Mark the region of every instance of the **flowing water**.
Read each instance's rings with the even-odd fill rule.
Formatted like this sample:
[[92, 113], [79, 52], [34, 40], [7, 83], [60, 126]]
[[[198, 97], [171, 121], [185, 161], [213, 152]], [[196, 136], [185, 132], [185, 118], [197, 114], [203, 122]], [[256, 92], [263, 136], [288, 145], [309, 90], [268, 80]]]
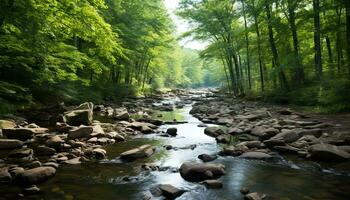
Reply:
[[[162, 137], [158, 134], [144, 135], [127, 141], [123, 143], [118, 143], [107, 147], [108, 158], [98, 163], [90, 163], [74, 166], [61, 166], [58, 170], [55, 177], [47, 182], [38, 185], [43, 192], [38, 196], [32, 196], [31, 199], [56, 199], [107, 200], [111, 199], [120, 200], [142, 199], [144, 193], [152, 186], [158, 184], [170, 184], [189, 191], [177, 199], [183, 200], [194, 199], [217, 199], [221, 200], [244, 199], [239, 190], [243, 187], [247, 187], [252, 191], [268, 194], [269, 199], [322, 199], [326, 200], [335, 199], [350, 199], [350, 178], [348, 174], [337, 173], [333, 171], [321, 170], [319, 166], [312, 162], [301, 161], [296, 158], [290, 158], [291, 162], [281, 158], [271, 162], [254, 160], [247, 160], [230, 157], [220, 157], [213, 163], [221, 163], [225, 165], [227, 174], [220, 179], [225, 186], [221, 189], [207, 189], [202, 185], [185, 181], [176, 170], [184, 162], [188, 161], [201, 162], [197, 157], [200, 153], [215, 154], [221, 149], [214, 139], [205, 135], [203, 127], [198, 127], [201, 122], [189, 114], [192, 105], [187, 105], [182, 109], [178, 109], [172, 112], [162, 112], [164, 121], [175, 119], [189, 122], [185, 124], [171, 125], [163, 125], [159, 129], [164, 131], [169, 127], [177, 127], [179, 136], [170, 138]], [[143, 144], [150, 144], [157, 147], [157, 152], [149, 158], [137, 160], [133, 162], [123, 163], [116, 157], [122, 152]], [[21, 191], [16, 187], [10, 186], [0, 186], [0, 199], [15, 198], [14, 194]], [[163, 168], [159, 171], [145, 172], [141, 170], [141, 165], [147, 162], [156, 163]], [[194, 144], [198, 146], [193, 150], [189, 149], [165, 150], [164, 145], [171, 145], [175, 147], [184, 147]], [[154, 116], [160, 114], [155, 112]]]

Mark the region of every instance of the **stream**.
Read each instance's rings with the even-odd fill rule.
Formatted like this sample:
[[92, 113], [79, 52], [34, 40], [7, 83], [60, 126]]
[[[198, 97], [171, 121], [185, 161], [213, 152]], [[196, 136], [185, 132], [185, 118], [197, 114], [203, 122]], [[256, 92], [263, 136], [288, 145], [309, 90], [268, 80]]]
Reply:
[[[37, 185], [44, 191], [38, 196], [25, 197], [35, 199], [80, 199], [85, 200], [92, 199], [96, 200], [113, 199], [123, 200], [132, 199], [141, 199], [151, 186], [158, 184], [169, 184], [188, 191], [177, 199], [184, 200], [191, 199], [218, 199], [222, 200], [243, 199], [240, 189], [246, 187], [253, 191], [267, 194], [269, 199], [328, 199], [350, 199], [349, 187], [350, 183], [349, 175], [323, 170], [313, 162], [300, 161], [296, 158], [285, 159], [281, 157], [274, 161], [247, 160], [231, 157], [221, 157], [211, 162], [224, 164], [226, 168], [226, 175], [220, 178], [224, 185], [222, 189], [206, 189], [202, 184], [187, 182], [181, 177], [177, 170], [184, 161], [202, 162], [196, 157], [202, 153], [211, 154], [217, 154], [221, 147], [216, 143], [215, 139], [204, 134], [204, 127], [197, 125], [204, 125], [201, 121], [189, 114], [192, 107], [190, 103], [183, 108], [168, 112], [157, 111], [154, 115], [155, 119], [162, 114], [161, 120], [168, 121], [175, 119], [179, 121], [187, 121], [188, 123], [173, 125], [161, 125], [158, 131], [165, 131], [170, 127], [176, 127], [178, 131], [177, 137], [163, 137], [159, 134], [141, 135], [121, 143], [117, 143], [107, 147], [107, 158], [97, 163], [88, 163], [72, 166], [63, 166], [59, 168], [54, 178], [42, 184]], [[143, 144], [150, 144], [157, 147], [156, 153], [150, 157], [127, 163], [122, 162], [117, 158], [121, 152], [137, 147]], [[0, 191], [3, 195], [0, 199], [12, 198], [6, 195], [16, 194], [17, 187], [1, 186]], [[157, 171], [141, 171], [141, 165], [145, 163], [155, 163], [162, 168]], [[171, 145], [175, 147], [185, 147], [191, 145], [197, 145], [195, 149], [188, 149], [166, 150], [163, 145]], [[211, 124], [207, 126], [216, 126]]]

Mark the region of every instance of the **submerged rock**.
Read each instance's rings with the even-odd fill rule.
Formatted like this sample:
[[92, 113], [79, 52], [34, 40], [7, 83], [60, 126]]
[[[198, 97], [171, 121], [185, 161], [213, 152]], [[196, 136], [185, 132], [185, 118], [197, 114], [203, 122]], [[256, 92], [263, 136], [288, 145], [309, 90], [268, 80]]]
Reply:
[[149, 157], [150, 156], [154, 153], [155, 149], [151, 145], [145, 144], [147, 145], [143, 145], [137, 148], [132, 149], [127, 151], [120, 154], [120, 159], [125, 160], [133, 160], [141, 158]]
[[221, 188], [223, 187], [223, 183], [221, 181], [217, 180], [206, 180], [200, 183], [204, 184], [207, 188], [209, 188], [216, 189]]
[[246, 152], [239, 156], [239, 158], [252, 159], [268, 159], [272, 158], [272, 156], [268, 154], [261, 152]]
[[171, 200], [175, 199], [180, 196], [187, 191], [185, 190], [183, 190], [175, 187], [169, 184], [163, 184], [159, 186], [160, 192], [161, 190], [162, 196], [163, 196], [167, 199]]
[[214, 160], [217, 159], [217, 156], [215, 155], [202, 154], [197, 157], [202, 160], [204, 162], [209, 162]]
[[220, 164], [216, 164], [198, 163], [183, 163], [180, 168], [180, 173], [183, 178], [188, 181], [197, 182], [198, 182], [210, 179], [216, 179], [220, 177], [225, 174], [225, 169], [224, 165]]

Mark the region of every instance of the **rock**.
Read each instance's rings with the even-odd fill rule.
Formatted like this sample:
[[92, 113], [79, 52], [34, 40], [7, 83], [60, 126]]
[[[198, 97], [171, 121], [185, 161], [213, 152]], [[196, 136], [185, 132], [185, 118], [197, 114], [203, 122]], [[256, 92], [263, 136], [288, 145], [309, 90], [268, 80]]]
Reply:
[[207, 188], [209, 188], [216, 189], [221, 188], [223, 187], [223, 183], [221, 181], [217, 180], [206, 180], [200, 183], [204, 184]]
[[151, 156], [154, 153], [155, 149], [150, 145], [146, 144], [134, 149], [129, 150], [120, 154], [120, 159], [128, 161], [134, 160], [139, 158], [143, 158]]
[[239, 128], [234, 127], [230, 127], [228, 131], [228, 134], [233, 135], [239, 135], [243, 133], [243, 132], [244, 131]]
[[175, 137], [177, 134], [177, 128], [168, 128], [166, 132], [168, 134]]
[[217, 142], [218, 143], [227, 144], [231, 141], [226, 137], [224, 136], [226, 135], [220, 135], [215, 138]]
[[40, 167], [36, 168], [27, 170], [22, 173], [18, 174], [15, 179], [15, 180], [18, 184], [25, 185], [29, 185], [41, 182], [46, 180], [55, 175], [56, 171], [56, 169], [52, 167]]
[[88, 125], [92, 122], [93, 116], [93, 103], [89, 102], [88, 103], [84, 103], [79, 106], [73, 110], [65, 112], [63, 116], [63, 121], [66, 123], [70, 125], [78, 126], [82, 124], [84, 125]]
[[263, 141], [266, 140], [267, 140], [276, 135], [279, 133], [279, 130], [274, 128], [268, 128], [263, 130], [265, 131], [260, 135], [259, 136], [259, 140]]
[[9, 172], [7, 167], [2, 167], [4, 168], [0, 168], [0, 183], [3, 182], [10, 182], [12, 178], [11, 174]]
[[76, 165], [81, 164], [80, 157], [76, 157], [78, 158], [75, 158], [68, 160], [62, 162], [62, 163], [72, 165]]
[[106, 133], [106, 137], [111, 138], [109, 139], [114, 139], [119, 142], [124, 141], [125, 141], [125, 137], [124, 137], [118, 133], [116, 132], [108, 132], [110, 133]]
[[7, 120], [0, 120], [0, 129], [10, 129], [15, 127], [16, 126], [15, 122]]
[[92, 126], [93, 130], [90, 136], [93, 137], [104, 137], [105, 135], [105, 133], [102, 127], [100, 126], [102, 125], [97, 124], [99, 125], [96, 125]]
[[286, 143], [282, 140], [276, 139], [268, 139], [270, 140], [266, 140], [263, 142], [267, 147], [271, 148], [275, 146], [284, 146], [285, 144]]
[[129, 113], [127, 111], [123, 111], [119, 113], [115, 113], [117, 114], [114, 116], [115, 119], [120, 120], [128, 120], [130, 117]]
[[34, 153], [35, 151], [35, 155], [38, 156], [50, 156], [55, 154], [56, 152], [56, 150], [52, 148], [48, 147], [44, 145], [39, 145], [41, 146], [36, 147]]
[[321, 144], [317, 144], [310, 146], [309, 151], [311, 155], [311, 157], [318, 160], [333, 161], [342, 161], [347, 160], [350, 158], [350, 154], [334, 145], [323, 143], [319, 143]]
[[146, 163], [142, 165], [142, 169], [151, 171], [155, 171], [159, 170], [160, 167], [157, 165], [153, 163]]
[[46, 166], [55, 168], [56, 170], [59, 166], [59, 164], [54, 162], [45, 162], [47, 163], [43, 163], [42, 166]]
[[240, 189], [240, 193], [244, 195], [248, 194], [250, 190], [248, 188], [244, 187]]
[[159, 186], [160, 191], [162, 192], [162, 196], [167, 197], [165, 198], [171, 200], [175, 199], [180, 196], [185, 192], [187, 191], [180, 189], [179, 189], [169, 184], [163, 184]]
[[247, 147], [243, 145], [236, 145], [235, 147], [231, 146], [229, 147], [225, 147], [221, 152], [220, 150], [219, 155], [224, 156], [238, 156], [249, 150], [248, 147]]
[[166, 145], [163, 147], [167, 150], [170, 150], [174, 148], [172, 145]]
[[202, 164], [194, 163], [183, 163], [180, 168], [180, 173], [181, 175], [185, 180], [194, 182], [198, 182], [210, 179], [216, 179], [225, 174], [225, 169], [224, 165], [220, 164], [214, 164], [200, 163]]
[[15, 139], [0, 139], [0, 149], [12, 149], [19, 148], [23, 146], [23, 142], [19, 140]]
[[322, 134], [323, 130], [322, 132], [322, 129], [300, 129], [302, 130], [298, 130], [298, 134], [300, 137], [303, 136], [308, 135], [312, 135], [316, 137], [317, 138], [319, 138]]
[[24, 187], [23, 193], [26, 194], [30, 194], [28, 195], [32, 194], [36, 194], [40, 192], [40, 187], [39, 189], [36, 185], [32, 185], [32, 186], [25, 188]]
[[41, 127], [34, 123], [32, 123], [27, 125], [24, 127], [29, 128], [39, 128]]
[[239, 158], [250, 159], [268, 159], [272, 158], [272, 156], [268, 154], [261, 152], [246, 152], [239, 156]]
[[238, 145], [243, 145], [249, 148], [260, 148], [264, 145], [259, 141], [246, 141], [241, 143]]
[[45, 144], [50, 147], [56, 148], [58, 147], [63, 143], [65, 142], [58, 136], [56, 135], [51, 137], [47, 140], [46, 140]]
[[274, 146], [273, 149], [279, 152], [287, 153], [291, 153], [296, 154], [301, 150], [299, 149], [289, 145], [284, 145], [286, 146]]
[[13, 167], [9, 169], [8, 168], [8, 172], [12, 175], [10, 176], [15, 177], [20, 173], [21, 173], [25, 171], [24, 168], [20, 167]]
[[32, 169], [33, 168], [41, 167], [41, 162], [39, 161], [34, 161], [30, 163], [29, 163], [23, 166], [26, 168]]
[[31, 156], [33, 155], [33, 150], [29, 148], [21, 148], [23, 149], [19, 149], [11, 151], [8, 155], [8, 157], [13, 158], [19, 158]]
[[77, 127], [69, 131], [68, 135], [68, 139], [76, 139], [85, 138], [89, 138], [91, 134], [93, 131], [93, 127], [89, 126], [82, 126], [84, 125]]
[[3, 129], [3, 135], [10, 139], [18, 139], [24, 141], [33, 138], [35, 134], [40, 134], [47, 133], [48, 131], [48, 129], [44, 128], [10, 128], [8, 129]]
[[251, 130], [251, 134], [257, 136], [262, 136], [265, 132], [265, 128], [262, 126], [256, 126]]
[[221, 128], [217, 127], [207, 127], [206, 129], [205, 127], [204, 133], [209, 136], [211, 137], [215, 137], [215, 138], [225, 133]]
[[106, 157], [106, 153], [107, 153], [104, 149], [98, 148], [95, 149], [94, 148], [92, 152], [95, 157], [95, 158], [99, 159], [102, 159]]
[[299, 134], [294, 130], [282, 130], [282, 132], [278, 134], [271, 138], [271, 140], [280, 140], [286, 143], [291, 143], [298, 140], [301, 136], [299, 136]]
[[250, 193], [246, 195], [245, 195], [244, 199], [247, 200], [261, 200], [265, 198], [265, 195], [260, 194], [256, 192], [254, 193]]
[[215, 155], [202, 154], [197, 157], [202, 160], [204, 162], [209, 162], [214, 160], [217, 159], [217, 156]]
[[277, 111], [279, 114], [284, 115], [289, 115], [293, 114], [293, 111], [289, 108], [283, 108], [285, 109], [281, 109]]

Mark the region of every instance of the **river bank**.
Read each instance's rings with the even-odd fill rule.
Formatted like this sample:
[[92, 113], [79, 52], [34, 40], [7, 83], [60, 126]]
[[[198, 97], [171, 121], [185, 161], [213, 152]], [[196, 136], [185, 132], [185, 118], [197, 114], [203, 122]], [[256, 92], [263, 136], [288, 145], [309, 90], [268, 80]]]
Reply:
[[[18, 198], [73, 199], [158, 199], [164, 196], [170, 199], [179, 194], [178, 199], [221, 199], [244, 198], [246, 187], [252, 192], [247, 198], [290, 199], [349, 199], [347, 188], [349, 181], [348, 134], [346, 126], [322, 119], [296, 112], [285, 108], [269, 106], [255, 102], [243, 102], [239, 100], [233, 100], [207, 90], [199, 91], [179, 91], [162, 95], [148, 99], [137, 99], [117, 105], [96, 105], [92, 107], [88, 103], [76, 108], [65, 108], [62, 117], [62, 122], [55, 123], [55, 127], [39, 128], [31, 124], [22, 124], [18, 121], [12, 125], [24, 127], [33, 133], [30, 138], [23, 138], [23, 134], [13, 135], [16, 131], [2, 130], [4, 135], [18, 141], [15, 150], [1, 150], [1, 169], [3, 177], [0, 189], [4, 199]], [[197, 183], [190, 174], [196, 171], [194, 166], [183, 166], [184, 163], [197, 164], [202, 168], [208, 166], [201, 160], [210, 161], [211, 165], [223, 173], [217, 176], [205, 173], [198, 175], [219, 181]], [[312, 145], [333, 144], [331, 151], [311, 151]], [[30, 169], [44, 168], [44, 173], [35, 173]], [[269, 142], [279, 145], [269, 146]], [[222, 189], [209, 189], [214, 186]], [[331, 162], [329, 158], [337, 158]], [[84, 113], [84, 115], [71, 114]]]

